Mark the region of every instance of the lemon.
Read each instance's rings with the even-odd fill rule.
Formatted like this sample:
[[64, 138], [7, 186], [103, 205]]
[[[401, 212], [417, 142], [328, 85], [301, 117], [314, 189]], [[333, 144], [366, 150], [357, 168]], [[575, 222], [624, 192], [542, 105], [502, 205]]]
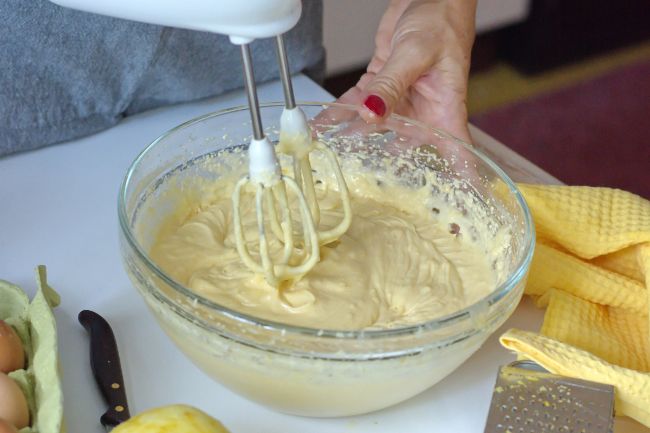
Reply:
[[166, 433], [170, 432], [179, 433], [230, 433], [221, 423], [198, 409], [185, 405], [171, 405], [152, 409], [143, 412], [116, 427], [111, 433]]

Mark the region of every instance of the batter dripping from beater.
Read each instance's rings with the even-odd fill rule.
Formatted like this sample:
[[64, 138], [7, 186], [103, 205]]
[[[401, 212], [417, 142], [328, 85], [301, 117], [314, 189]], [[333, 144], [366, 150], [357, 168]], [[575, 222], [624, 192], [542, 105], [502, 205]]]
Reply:
[[[168, 274], [197, 293], [234, 310], [269, 320], [302, 326], [331, 329], [390, 328], [419, 323], [456, 311], [478, 300], [494, 289], [497, 277], [483, 248], [449, 225], [460, 216], [443, 208], [432, 209], [429, 203], [431, 192], [429, 186], [415, 189], [396, 184], [392, 179], [378, 178], [376, 173], [345, 173], [352, 207], [353, 220], [348, 230], [337, 242], [321, 247], [320, 262], [298, 281], [286, 281], [277, 288], [268, 284], [262, 275], [256, 275], [244, 265], [236, 249], [232, 223], [233, 215], [231, 194], [237, 179], [233, 177], [220, 178], [206, 194], [210, 201], [181, 210], [183, 217], [163, 225], [151, 252], [152, 259]], [[332, 227], [342, 219], [341, 200], [333, 178], [318, 181], [317, 190], [322, 227]], [[255, 213], [254, 187], [243, 192], [249, 196], [242, 202], [241, 215], [246, 238], [255, 239], [258, 230]], [[269, 245], [272, 256], [279, 257], [283, 254], [283, 244], [271, 236]], [[290, 195], [291, 205], [296, 212], [296, 199]], [[301, 260], [299, 253], [293, 260]]]

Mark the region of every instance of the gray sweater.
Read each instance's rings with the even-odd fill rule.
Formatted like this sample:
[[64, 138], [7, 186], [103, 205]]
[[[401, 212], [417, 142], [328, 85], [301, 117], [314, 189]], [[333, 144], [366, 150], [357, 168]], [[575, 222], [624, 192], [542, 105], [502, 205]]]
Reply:
[[[0, 0], [0, 156], [16, 152], [33, 149], [97, 132], [116, 124], [122, 117], [161, 106], [209, 97], [243, 86], [239, 48], [228, 42], [224, 36], [157, 26], [106, 17], [63, 8], [44, 0]], [[292, 71], [304, 71], [316, 79], [321, 78], [324, 64], [324, 50], [322, 46], [322, 0], [305, 0], [303, 4], [303, 14], [300, 22], [285, 38]], [[273, 39], [254, 41], [251, 46], [257, 82], [268, 81], [279, 76]]]

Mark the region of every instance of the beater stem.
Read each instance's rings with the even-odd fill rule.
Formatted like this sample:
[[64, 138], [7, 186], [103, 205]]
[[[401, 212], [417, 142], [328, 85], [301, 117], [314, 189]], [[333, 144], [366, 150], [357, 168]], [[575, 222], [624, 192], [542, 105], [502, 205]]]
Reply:
[[292, 85], [287, 55], [282, 35], [277, 35], [276, 40], [277, 55], [279, 66], [281, 80], [282, 82], [285, 100], [285, 107], [288, 109], [294, 109], [296, 106], [293, 88]]
[[242, 44], [241, 49], [242, 61], [244, 73], [244, 79], [253, 129], [253, 135], [256, 140], [262, 140], [264, 137], [264, 133], [260, 113], [253, 68], [249, 44]]

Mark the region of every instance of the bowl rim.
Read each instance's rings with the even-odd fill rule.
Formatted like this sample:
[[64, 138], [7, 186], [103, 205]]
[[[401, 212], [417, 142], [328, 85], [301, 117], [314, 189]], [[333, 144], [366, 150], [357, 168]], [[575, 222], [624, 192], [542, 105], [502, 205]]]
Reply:
[[[389, 115], [394, 119], [426, 129], [446, 139], [456, 142], [481, 160], [493, 170], [506, 185], [524, 213], [524, 243], [525, 252], [508, 278], [487, 295], [461, 310], [422, 323], [397, 328], [348, 330], [324, 329], [292, 325], [260, 318], [228, 308], [195, 293], [166, 274], [161, 268], [156, 265], [136, 239], [129, 226], [126, 211], [127, 195], [133, 174], [144, 157], [161, 141], [183, 129], [211, 118], [226, 115], [233, 112], [248, 111], [248, 105], [240, 105], [200, 115], [178, 125], [162, 134], [145, 147], [130, 165], [121, 183], [118, 195], [118, 218], [121, 231], [129, 245], [135, 253], [154, 274], [172, 288], [175, 292], [188, 299], [191, 305], [199, 304], [217, 313], [244, 324], [258, 326], [270, 331], [322, 338], [349, 339], [353, 340], [397, 337], [427, 331], [438, 331], [470, 318], [473, 312], [481, 312], [505, 297], [527, 273], [532, 260], [536, 239], [534, 224], [530, 210], [523, 196], [516, 185], [500, 167], [479, 149], [444, 131], [415, 120], [396, 114]], [[357, 106], [335, 102], [297, 101], [295, 105], [305, 107], [334, 107], [357, 111]], [[284, 107], [284, 102], [273, 101], [259, 104], [260, 108], [274, 108]], [[159, 293], [171, 306], [183, 309], [180, 305], [156, 288]], [[194, 320], [204, 321], [194, 316]]]

